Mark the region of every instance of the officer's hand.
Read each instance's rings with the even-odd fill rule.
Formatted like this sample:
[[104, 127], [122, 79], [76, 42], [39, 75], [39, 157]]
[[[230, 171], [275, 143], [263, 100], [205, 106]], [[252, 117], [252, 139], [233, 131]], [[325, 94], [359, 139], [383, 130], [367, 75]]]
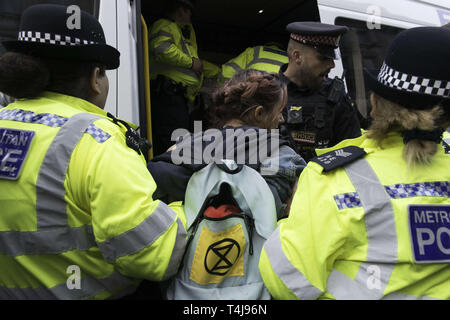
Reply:
[[203, 70], [203, 66], [201, 60], [196, 58], [193, 58], [193, 63], [191, 68], [196, 74], [200, 76], [202, 74]]

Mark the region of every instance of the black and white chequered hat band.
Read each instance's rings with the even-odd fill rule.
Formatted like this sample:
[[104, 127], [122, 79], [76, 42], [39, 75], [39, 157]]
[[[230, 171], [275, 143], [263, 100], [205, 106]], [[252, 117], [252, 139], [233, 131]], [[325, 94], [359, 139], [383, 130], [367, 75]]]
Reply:
[[61, 45], [69, 45], [71, 46], [80, 45], [97, 44], [97, 42], [85, 40], [77, 38], [73, 38], [69, 36], [64, 36], [57, 34], [39, 32], [31, 31], [20, 31], [18, 37], [18, 41], [35, 42], [52, 44]]
[[450, 98], [450, 81], [430, 79], [400, 72], [390, 67], [385, 63], [384, 63], [378, 75], [378, 81], [383, 84], [392, 88], [399, 90], [442, 97], [446, 98]]

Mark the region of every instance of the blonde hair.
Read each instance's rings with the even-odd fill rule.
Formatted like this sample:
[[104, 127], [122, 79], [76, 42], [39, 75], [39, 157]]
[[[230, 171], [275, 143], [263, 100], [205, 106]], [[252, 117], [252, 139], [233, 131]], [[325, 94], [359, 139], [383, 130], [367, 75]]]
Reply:
[[[374, 101], [376, 105], [372, 113], [373, 121], [368, 133], [368, 137], [377, 141], [378, 145], [382, 148], [382, 143], [388, 133], [393, 131], [400, 132], [407, 130], [412, 130], [417, 129], [425, 131], [432, 131], [439, 128], [438, 122], [444, 114], [443, 110], [440, 106], [436, 106], [431, 109], [425, 110], [418, 110], [408, 109], [400, 105], [385, 99], [373, 93], [372, 92]], [[403, 157], [409, 166], [420, 165], [427, 165], [431, 163], [433, 157], [437, 152], [439, 145], [433, 141], [417, 139], [412, 139], [406, 143], [403, 152]]]

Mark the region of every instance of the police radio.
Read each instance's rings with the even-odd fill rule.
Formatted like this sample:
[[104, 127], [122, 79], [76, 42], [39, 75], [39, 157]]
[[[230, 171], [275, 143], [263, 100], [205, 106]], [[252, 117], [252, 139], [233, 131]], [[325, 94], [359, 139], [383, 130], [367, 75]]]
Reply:
[[342, 78], [340, 78], [336, 76], [333, 80], [331, 84], [330, 90], [328, 95], [327, 100], [332, 103], [335, 104], [339, 102], [342, 96], [345, 91], [345, 85], [343, 80], [345, 75], [345, 71], [344, 71], [341, 77]]
[[287, 123], [290, 124], [299, 124], [303, 123], [303, 119], [302, 106], [289, 106], [287, 112]]
[[129, 147], [134, 150], [140, 155], [142, 151], [143, 155], [147, 155], [151, 147], [152, 147], [150, 142], [146, 139], [142, 138], [137, 131], [130, 127], [130, 125], [126, 122], [122, 120], [115, 118], [111, 113], [107, 113], [107, 116], [112, 119], [112, 120], [116, 125], [120, 125], [117, 123], [120, 123], [125, 126], [127, 130], [125, 134], [126, 144]]

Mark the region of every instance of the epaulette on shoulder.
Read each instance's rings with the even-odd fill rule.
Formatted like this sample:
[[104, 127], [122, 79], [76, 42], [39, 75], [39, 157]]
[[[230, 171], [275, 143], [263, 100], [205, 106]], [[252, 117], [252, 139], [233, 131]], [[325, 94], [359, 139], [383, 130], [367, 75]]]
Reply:
[[354, 146], [348, 146], [343, 148], [331, 151], [315, 158], [311, 159], [311, 161], [315, 162], [320, 165], [324, 168], [324, 172], [328, 172], [337, 168], [342, 167], [351, 162], [367, 154], [364, 149]]
[[443, 141], [443, 147], [446, 154], [450, 154], [450, 145], [447, 141]]

